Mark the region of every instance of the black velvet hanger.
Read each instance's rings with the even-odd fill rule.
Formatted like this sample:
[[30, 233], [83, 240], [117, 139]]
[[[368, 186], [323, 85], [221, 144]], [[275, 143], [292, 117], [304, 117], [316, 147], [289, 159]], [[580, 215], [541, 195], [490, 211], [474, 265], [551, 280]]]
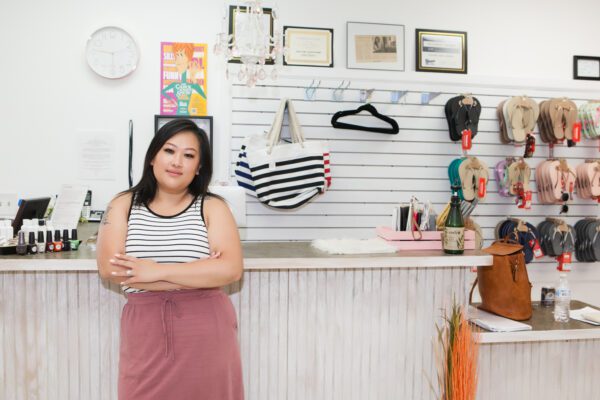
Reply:
[[[331, 123], [334, 128], [357, 130], [389, 134], [397, 134], [399, 131], [399, 126], [395, 120], [378, 112], [374, 106], [370, 104], [365, 104], [354, 110], [339, 111], [334, 114], [331, 120]], [[365, 110], [375, 117], [390, 124], [391, 128], [373, 127], [367, 127], [341, 122], [337, 122], [339, 118], [352, 115], [355, 115]]]

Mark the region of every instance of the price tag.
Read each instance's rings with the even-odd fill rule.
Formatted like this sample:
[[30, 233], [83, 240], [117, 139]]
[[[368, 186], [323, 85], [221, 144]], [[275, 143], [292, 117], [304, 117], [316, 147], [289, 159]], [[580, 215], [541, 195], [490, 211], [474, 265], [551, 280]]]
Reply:
[[559, 264], [557, 269], [560, 271], [571, 271], [571, 253], [564, 253], [557, 257]]
[[486, 187], [485, 178], [479, 178], [478, 191], [478, 197], [481, 198], [485, 197], [486, 193]]
[[526, 191], [525, 194], [524, 201], [525, 207], [523, 208], [527, 209], [531, 209], [532, 197], [532, 192], [530, 191]]
[[573, 125], [572, 138], [573, 142], [580, 142], [581, 138], [581, 134], [582, 124], [580, 121], [578, 121]]
[[470, 129], [466, 129], [461, 132], [462, 137], [462, 149], [465, 150], [470, 150], [472, 147], [472, 133]]
[[529, 244], [532, 249], [534, 254], [535, 259], [540, 258], [544, 256], [543, 252], [537, 239], [533, 240], [531, 240], [530, 239]]

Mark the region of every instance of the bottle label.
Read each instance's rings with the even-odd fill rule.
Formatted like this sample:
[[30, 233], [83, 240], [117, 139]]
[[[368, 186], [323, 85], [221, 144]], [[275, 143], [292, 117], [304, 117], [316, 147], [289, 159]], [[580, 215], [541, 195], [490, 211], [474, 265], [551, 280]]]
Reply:
[[464, 227], [445, 227], [444, 232], [443, 248], [446, 250], [464, 250]]
[[557, 288], [556, 291], [555, 297], [566, 298], [571, 296], [571, 292], [570, 289], [566, 288]]

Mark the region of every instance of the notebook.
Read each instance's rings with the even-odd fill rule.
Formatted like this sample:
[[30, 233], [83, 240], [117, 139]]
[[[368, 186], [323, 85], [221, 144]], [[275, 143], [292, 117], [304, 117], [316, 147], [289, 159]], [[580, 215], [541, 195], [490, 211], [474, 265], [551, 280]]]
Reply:
[[482, 328], [494, 332], [510, 332], [532, 330], [531, 326], [521, 322], [516, 321], [493, 314], [484, 311], [471, 306], [469, 308], [468, 317], [469, 321]]

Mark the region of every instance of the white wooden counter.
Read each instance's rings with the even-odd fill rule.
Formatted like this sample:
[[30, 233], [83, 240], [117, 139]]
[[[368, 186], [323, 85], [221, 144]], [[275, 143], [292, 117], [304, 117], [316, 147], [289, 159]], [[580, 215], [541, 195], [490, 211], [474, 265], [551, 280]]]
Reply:
[[[491, 264], [491, 256], [478, 252], [468, 252], [462, 256], [447, 256], [440, 252], [421, 252], [398, 255], [331, 256], [313, 249], [308, 243], [287, 243], [244, 244], [245, 271], [242, 281], [225, 288], [237, 309], [246, 395], [249, 400], [387, 399], [433, 399], [427, 379], [434, 380], [432, 341], [435, 334], [435, 323], [440, 321], [441, 309], [450, 305], [453, 296], [464, 303], [472, 266]], [[0, 256], [1, 321], [0, 398], [13, 400], [26, 399], [116, 399], [116, 388], [120, 310], [125, 301], [117, 286], [101, 282], [98, 277], [93, 252], [84, 246], [78, 252], [29, 256]]]

